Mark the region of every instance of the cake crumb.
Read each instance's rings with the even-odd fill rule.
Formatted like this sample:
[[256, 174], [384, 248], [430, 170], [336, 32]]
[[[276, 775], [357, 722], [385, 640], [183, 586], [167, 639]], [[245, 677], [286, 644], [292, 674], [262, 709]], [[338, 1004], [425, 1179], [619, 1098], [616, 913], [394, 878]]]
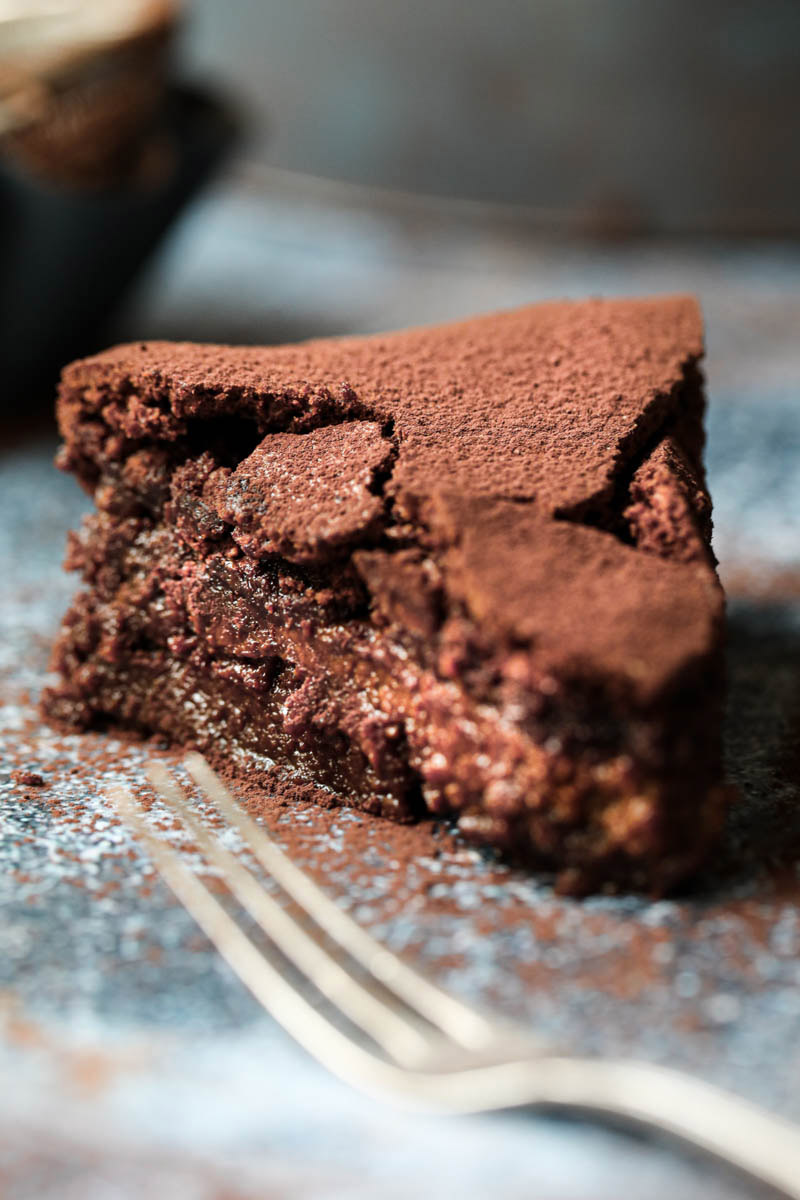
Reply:
[[16, 769], [11, 772], [11, 781], [22, 786], [39, 787], [44, 786], [45, 781], [41, 774], [24, 768]]

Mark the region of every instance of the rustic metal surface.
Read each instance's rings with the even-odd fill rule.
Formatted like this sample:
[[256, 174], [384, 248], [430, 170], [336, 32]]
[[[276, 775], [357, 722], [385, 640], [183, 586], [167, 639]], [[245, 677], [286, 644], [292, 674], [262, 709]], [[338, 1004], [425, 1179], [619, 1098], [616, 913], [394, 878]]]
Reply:
[[[256, 197], [234, 190], [219, 195], [191, 221], [122, 333], [267, 338], [272, 334], [398, 325], [554, 294], [700, 288], [711, 329], [710, 469], [717, 514], [717, 546], [731, 593], [729, 768], [744, 797], [703, 889], [656, 904], [636, 897], [573, 899], [555, 898], [546, 880], [503, 869], [426, 828], [413, 835], [350, 813], [287, 812], [301, 857], [369, 927], [460, 994], [523, 1019], [558, 1046], [591, 1053], [634, 1054], [698, 1072], [800, 1120], [800, 453], [798, 321], [800, 314], [800, 251], [787, 247], [755, 251], [646, 246], [616, 250], [547, 246], [508, 229], [350, 210], [327, 197]], [[524, 1116], [428, 1121], [363, 1101], [316, 1068], [279, 1033], [209, 948], [109, 811], [102, 794], [112, 779], [139, 780], [147, 748], [105, 735], [61, 735], [39, 724], [35, 708], [54, 631], [75, 583], [60, 571], [64, 536], [88, 505], [74, 484], [51, 469], [52, 438], [42, 434], [13, 441], [0, 456], [0, 815], [0, 1078], [0, 1191], [11, 1200], [131, 1197], [144, 1190], [195, 1200], [272, 1195], [336, 1198], [420, 1194], [598, 1200], [620, 1196], [751, 1197], [758, 1192], [714, 1167], [659, 1146], [584, 1126]], [[13, 769], [39, 772], [43, 786], [13, 780]]]

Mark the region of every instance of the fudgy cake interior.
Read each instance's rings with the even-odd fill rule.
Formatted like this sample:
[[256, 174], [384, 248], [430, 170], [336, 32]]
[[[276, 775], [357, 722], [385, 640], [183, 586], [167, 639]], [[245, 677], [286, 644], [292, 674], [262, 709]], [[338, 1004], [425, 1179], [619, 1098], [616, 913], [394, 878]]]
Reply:
[[154, 343], [117, 348], [66, 368], [60, 390], [61, 466], [74, 472], [95, 498], [97, 511], [70, 540], [67, 565], [84, 577], [54, 652], [60, 680], [44, 697], [51, 718], [83, 727], [111, 721], [166, 735], [241, 773], [266, 771], [300, 796], [310, 785], [332, 798], [403, 821], [428, 813], [454, 817], [467, 837], [557, 869], [561, 888], [629, 885], [662, 891], [701, 862], [721, 822], [719, 738], [721, 596], [710, 548], [710, 507], [702, 466], [701, 322], [691, 297], [646, 300], [548, 304], [448, 326], [377, 337], [258, 349]]

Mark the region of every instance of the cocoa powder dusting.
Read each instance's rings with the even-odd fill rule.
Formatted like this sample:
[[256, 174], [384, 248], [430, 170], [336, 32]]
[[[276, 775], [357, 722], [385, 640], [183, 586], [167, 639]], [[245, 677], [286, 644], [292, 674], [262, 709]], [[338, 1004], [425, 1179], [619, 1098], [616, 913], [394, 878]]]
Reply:
[[[268, 769], [234, 784], [241, 799], [298, 862], [382, 941], [474, 1004], [495, 1008], [528, 1024], [548, 1042], [580, 1053], [633, 1054], [687, 1068], [799, 1117], [800, 1035], [797, 964], [800, 953], [800, 779], [796, 751], [800, 712], [798, 672], [800, 589], [789, 597], [783, 584], [776, 598], [729, 597], [728, 667], [731, 689], [726, 731], [728, 771], [742, 795], [710, 873], [678, 896], [655, 903], [635, 896], [558, 897], [546, 876], [509, 867], [468, 848], [447, 824], [401, 825], [334, 806], [329, 796], [298, 791]], [[132, 786], [154, 828], [212, 880], [192, 842], [155, 798], [142, 773], [147, 762], [160, 759], [188, 785], [176, 750], [115, 732], [66, 733], [43, 724], [35, 706], [46, 675], [49, 645], [72, 586], [58, 568], [65, 526], [78, 524], [82, 502], [69, 481], [52, 473], [47, 445], [5, 467], [16, 513], [29, 514], [0, 532], [9, 563], [0, 606], [0, 804], [5, 829], [0, 845], [1, 969], [26, 1012], [83, 1013], [113, 1029], [127, 1021], [214, 1038], [264, 1020], [257, 1004], [226, 971], [104, 797], [115, 782]], [[43, 785], [17, 782], [17, 771], [41, 775]], [[191, 788], [191, 804], [208, 812]]]

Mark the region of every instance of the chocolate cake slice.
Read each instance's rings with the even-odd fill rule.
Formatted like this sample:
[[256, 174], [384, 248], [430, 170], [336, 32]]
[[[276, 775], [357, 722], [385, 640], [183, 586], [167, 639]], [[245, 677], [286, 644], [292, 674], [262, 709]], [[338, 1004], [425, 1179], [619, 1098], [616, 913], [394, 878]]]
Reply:
[[550, 303], [455, 324], [382, 336], [261, 349], [160, 343], [123, 346], [74, 364], [63, 372], [58, 411], [64, 442], [59, 461], [94, 495], [97, 511], [70, 541], [67, 566], [81, 572], [85, 585], [68, 613], [54, 654], [61, 681], [44, 696], [51, 717], [81, 727], [114, 722], [200, 748], [213, 762], [241, 775], [261, 772], [291, 796], [316, 795], [404, 821], [428, 814], [454, 818], [465, 835], [519, 859], [554, 867], [562, 889], [631, 886], [661, 892], [700, 864], [721, 824], [725, 792], [720, 783], [721, 640], [723, 601], [710, 546], [710, 505], [703, 473], [702, 325], [696, 302], [688, 296], [635, 300]]

